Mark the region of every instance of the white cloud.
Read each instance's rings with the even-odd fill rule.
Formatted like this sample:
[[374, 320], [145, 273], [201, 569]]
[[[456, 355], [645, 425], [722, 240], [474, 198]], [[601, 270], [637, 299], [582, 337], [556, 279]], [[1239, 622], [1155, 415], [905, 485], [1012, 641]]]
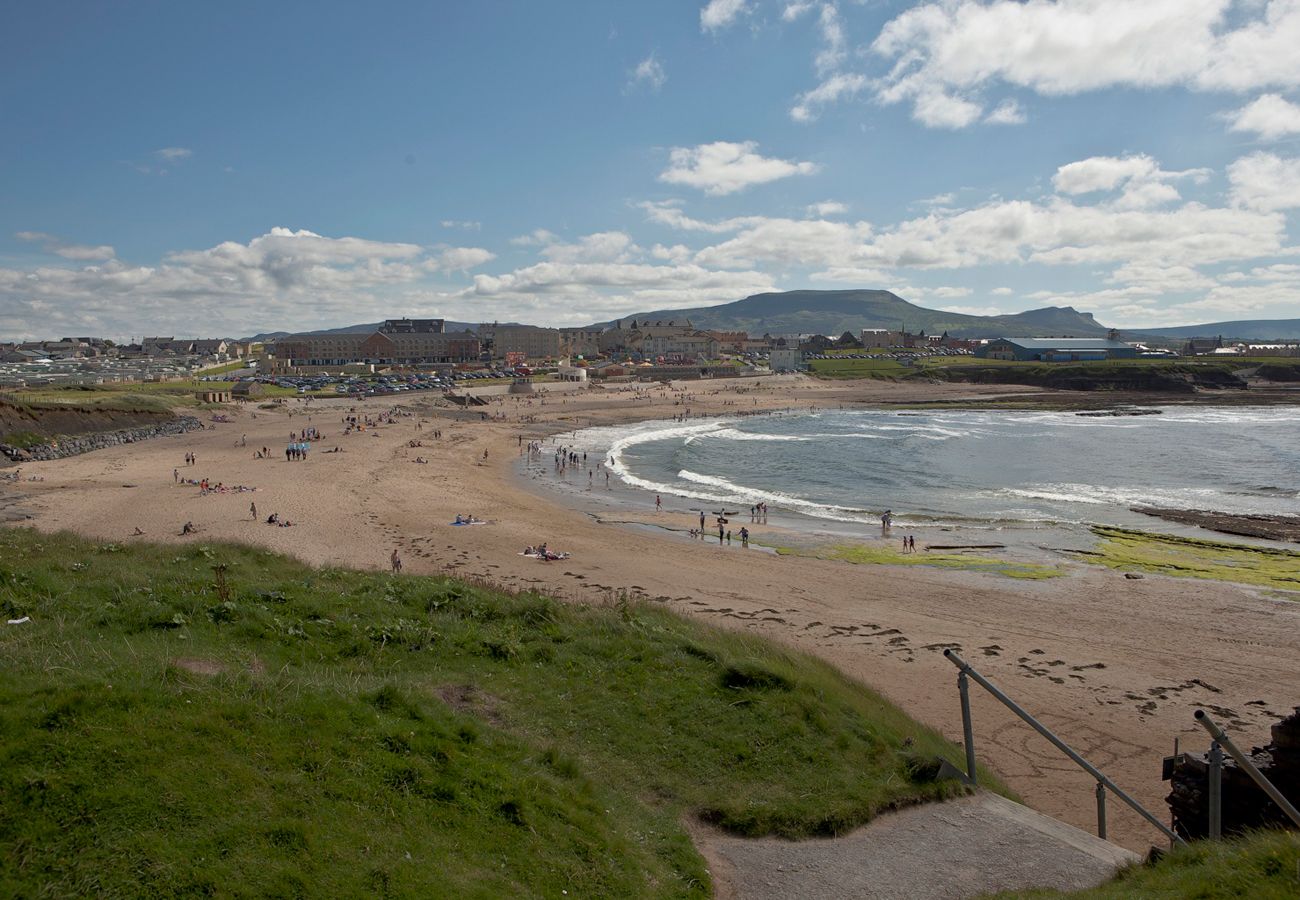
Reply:
[[1180, 171], [1164, 171], [1151, 157], [1140, 155], [1125, 157], [1093, 157], [1060, 167], [1053, 178], [1053, 186], [1060, 194], [1077, 195], [1101, 191], [1112, 191], [1123, 185], [1125, 189], [1115, 203], [1118, 207], [1136, 209], [1153, 207], [1180, 200], [1180, 193], [1170, 182], [1187, 179], [1200, 183], [1208, 177], [1209, 171], [1205, 169], [1195, 169]]
[[663, 182], [693, 187], [713, 196], [729, 194], [749, 187], [796, 175], [809, 175], [818, 171], [818, 166], [810, 162], [800, 162], [764, 157], [757, 153], [757, 142], [751, 141], [737, 143], [720, 141], [689, 148], [672, 148], [669, 166], [658, 178]]
[[42, 232], [22, 231], [14, 234], [16, 238], [25, 242], [40, 243], [44, 252], [60, 256], [67, 259], [78, 261], [91, 261], [111, 259], [115, 256], [115, 249], [109, 245], [82, 245], [69, 243], [54, 235]]
[[747, 226], [735, 237], [716, 245], [702, 249], [696, 255], [696, 262], [704, 266], [726, 268], [747, 268], [765, 263], [801, 267], [854, 267], [872, 262], [866, 259], [867, 240], [872, 234], [871, 224], [865, 222], [847, 223], [810, 219], [767, 218], [758, 220]]
[[1004, 311], [998, 307], [990, 306], [985, 306], [981, 307], [960, 305], [941, 305], [937, 309], [948, 312], [965, 315], [982, 316], [994, 316], [1003, 315]]
[[868, 79], [863, 75], [855, 73], [837, 73], [825, 79], [815, 88], [799, 95], [790, 111], [791, 118], [800, 122], [808, 122], [814, 120], [825, 106], [853, 97], [868, 86]]
[[806, 207], [806, 211], [810, 217], [823, 218], [829, 216], [842, 215], [848, 211], [848, 206], [842, 202], [828, 200], [811, 204]]
[[566, 264], [544, 262], [497, 276], [477, 275], [472, 287], [455, 296], [459, 301], [492, 302], [494, 310], [524, 321], [544, 321], [551, 324], [580, 324], [658, 308], [713, 305], [776, 289], [771, 277], [759, 272], [717, 272], [690, 264], [656, 265], [617, 263], [584, 263]]
[[781, 19], [786, 22], [793, 22], [801, 17], [815, 6], [815, 3], [810, 0], [796, 0], [796, 2], [789, 2], [783, 9]]
[[1255, 210], [1270, 211], [1300, 208], [1300, 158], [1285, 159], [1271, 153], [1258, 152], [1239, 159], [1230, 164], [1227, 169], [1233, 204]]
[[1265, 140], [1273, 140], [1293, 134], [1300, 134], [1300, 106], [1288, 101], [1278, 94], [1264, 94], [1248, 104], [1226, 115], [1230, 123], [1229, 130], [1233, 132], [1252, 132]]
[[814, 61], [817, 72], [823, 75], [838, 68], [846, 59], [846, 39], [837, 7], [832, 3], [823, 3], [818, 18], [818, 25], [823, 44]]
[[558, 237], [551, 232], [543, 228], [538, 228], [528, 234], [515, 237], [510, 239], [510, 243], [517, 246], [536, 246], [549, 244], [557, 241]]
[[990, 294], [996, 296], [1010, 296], [1015, 293], [1013, 289], [1008, 287], [998, 287], [989, 291]]
[[494, 254], [484, 248], [470, 247], [452, 247], [442, 250], [433, 261], [433, 271], [464, 271], [481, 266], [496, 258]]
[[1005, 100], [987, 115], [983, 120], [985, 124], [1006, 124], [1011, 125], [1026, 123], [1027, 117], [1016, 100]]
[[627, 86], [630, 90], [642, 86], [653, 92], [659, 91], [667, 80], [666, 71], [653, 52], [632, 69]]
[[575, 243], [569, 244], [555, 243], [547, 246], [541, 254], [553, 262], [564, 263], [593, 262], [626, 262], [640, 251], [628, 234], [620, 231], [610, 231], [590, 234], [581, 238]]
[[944, 286], [925, 290], [927, 295], [937, 297], [943, 299], [957, 299], [968, 296], [973, 292], [971, 288], [967, 287], [947, 286]]
[[747, 11], [747, 0], [711, 0], [701, 9], [700, 16], [701, 30], [709, 32], [717, 31], [727, 27], [734, 23], [741, 14]]
[[[1183, 86], [1196, 90], [1243, 90], [1300, 85], [1300, 3], [1290, 0], [1239, 3], [1232, 0], [992, 0], [945, 0], [913, 6], [887, 23], [870, 48], [893, 66], [877, 87], [877, 98], [885, 103], [912, 102], [917, 120], [950, 128], [960, 119], [953, 102], [979, 105], [979, 93], [1000, 83], [1050, 96], [1075, 94], [1115, 86], [1147, 88]], [[934, 115], [935, 106], [949, 109], [949, 115]]]
[[983, 113], [983, 105], [940, 90], [927, 90], [918, 94], [914, 99], [913, 118], [925, 125], [936, 128], [961, 129], [977, 121]]
[[481, 222], [473, 220], [459, 220], [445, 219], [440, 221], [441, 227], [451, 229], [458, 229], [478, 231], [481, 230]]
[[154, 156], [165, 162], [173, 163], [190, 158], [193, 154], [192, 149], [181, 147], [166, 147], [154, 151]]

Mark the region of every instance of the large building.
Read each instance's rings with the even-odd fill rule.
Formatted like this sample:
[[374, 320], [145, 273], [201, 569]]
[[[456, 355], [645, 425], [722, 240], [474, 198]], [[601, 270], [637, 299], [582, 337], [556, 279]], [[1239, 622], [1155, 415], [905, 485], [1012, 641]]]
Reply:
[[490, 347], [493, 359], [506, 359], [508, 354], [523, 354], [527, 360], [553, 359], [561, 355], [561, 333], [557, 329], [526, 325], [508, 325], [484, 324], [479, 327], [478, 334], [482, 341]]
[[372, 332], [338, 333], [315, 332], [290, 335], [277, 340], [275, 347], [276, 367], [280, 369], [300, 367], [329, 367], [361, 363], [391, 366], [416, 366], [477, 361], [480, 353], [479, 339], [471, 332], [445, 332], [443, 320], [434, 319], [424, 320], [397, 319], [388, 321]]
[[1013, 361], [1069, 362], [1137, 358], [1138, 352], [1134, 346], [1119, 341], [1102, 338], [998, 338], [989, 341], [976, 351], [976, 357]]

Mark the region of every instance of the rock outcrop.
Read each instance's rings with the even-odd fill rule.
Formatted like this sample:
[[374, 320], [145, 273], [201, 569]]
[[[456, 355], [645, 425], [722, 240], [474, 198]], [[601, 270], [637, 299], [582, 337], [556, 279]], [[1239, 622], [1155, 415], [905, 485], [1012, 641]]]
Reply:
[[[1222, 834], [1228, 836], [1252, 829], [1294, 827], [1292, 823], [1237, 764], [1225, 753], [1221, 782]], [[1167, 798], [1176, 831], [1190, 840], [1208, 837], [1208, 754], [1183, 754], [1176, 758], [1171, 777], [1171, 792]], [[1296, 712], [1272, 726], [1272, 742], [1264, 748], [1253, 748], [1250, 759], [1292, 804], [1300, 804], [1300, 706]]]

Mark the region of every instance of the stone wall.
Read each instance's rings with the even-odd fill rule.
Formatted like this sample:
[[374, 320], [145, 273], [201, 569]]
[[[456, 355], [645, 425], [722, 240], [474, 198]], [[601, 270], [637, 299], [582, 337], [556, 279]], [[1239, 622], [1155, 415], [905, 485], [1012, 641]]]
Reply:
[[26, 448], [18, 448], [0, 443], [0, 453], [16, 462], [43, 461], [58, 459], [122, 444], [129, 444], [157, 437], [183, 434], [191, 431], [202, 430], [204, 426], [198, 419], [191, 416], [179, 416], [153, 425], [85, 434], [60, 439]]

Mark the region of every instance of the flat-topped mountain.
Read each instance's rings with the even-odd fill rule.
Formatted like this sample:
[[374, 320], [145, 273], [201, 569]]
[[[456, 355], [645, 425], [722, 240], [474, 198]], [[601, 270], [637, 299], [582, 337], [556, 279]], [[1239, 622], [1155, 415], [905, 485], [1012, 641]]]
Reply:
[[1002, 316], [978, 316], [928, 309], [909, 302], [886, 290], [800, 290], [759, 294], [719, 306], [653, 311], [625, 317], [640, 320], [660, 321], [689, 319], [698, 328], [727, 331], [746, 331], [752, 334], [818, 333], [832, 335], [869, 328], [947, 333], [959, 337], [994, 337], [1008, 335], [1040, 335], [1090, 337], [1105, 335], [1107, 328], [1097, 322], [1090, 313], [1081, 313], [1070, 307], [1051, 307]]

